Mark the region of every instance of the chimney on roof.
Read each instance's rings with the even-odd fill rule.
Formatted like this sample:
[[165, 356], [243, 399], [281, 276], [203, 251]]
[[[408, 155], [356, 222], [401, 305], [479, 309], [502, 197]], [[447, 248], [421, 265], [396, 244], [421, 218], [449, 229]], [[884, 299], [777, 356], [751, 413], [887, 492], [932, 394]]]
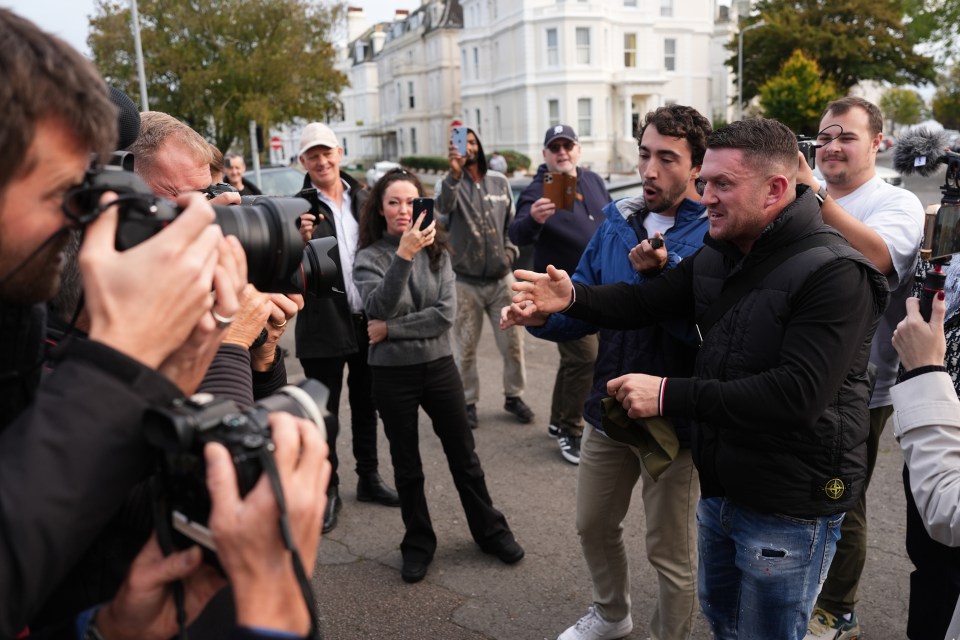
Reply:
[[347, 8], [347, 38], [348, 42], [352, 42], [363, 34], [368, 28], [366, 15], [364, 9], [360, 7], [351, 6]]
[[409, 16], [409, 10], [403, 9], [396, 9], [395, 12], [394, 21], [401, 21], [407, 19]]

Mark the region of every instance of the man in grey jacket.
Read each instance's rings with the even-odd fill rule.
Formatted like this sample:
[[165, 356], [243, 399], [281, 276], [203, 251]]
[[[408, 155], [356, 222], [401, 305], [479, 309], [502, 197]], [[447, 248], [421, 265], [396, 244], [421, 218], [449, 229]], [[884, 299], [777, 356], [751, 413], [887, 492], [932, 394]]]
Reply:
[[449, 171], [443, 180], [437, 194], [438, 220], [447, 227], [453, 252], [452, 259], [456, 279], [457, 311], [455, 326], [455, 359], [463, 381], [468, 418], [471, 428], [478, 427], [476, 404], [479, 398], [479, 382], [476, 359], [476, 350], [482, 330], [484, 313], [490, 319], [497, 345], [504, 360], [503, 383], [505, 397], [504, 410], [514, 414], [521, 423], [530, 423], [535, 415], [521, 398], [525, 383], [525, 373], [522, 329], [516, 326], [502, 332], [498, 329], [500, 308], [510, 304], [513, 279], [511, 270], [519, 252], [508, 236], [508, 230], [514, 216], [513, 200], [509, 182], [503, 174], [488, 170], [482, 147], [475, 132], [469, 129], [467, 137], [467, 156], [463, 157], [452, 143], [449, 149]]

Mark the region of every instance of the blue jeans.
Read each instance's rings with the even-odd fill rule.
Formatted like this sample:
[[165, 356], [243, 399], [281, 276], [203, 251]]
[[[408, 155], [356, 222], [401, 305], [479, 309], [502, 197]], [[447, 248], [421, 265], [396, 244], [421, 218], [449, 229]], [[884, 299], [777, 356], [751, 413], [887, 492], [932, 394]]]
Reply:
[[709, 498], [700, 500], [697, 514], [699, 546], [699, 597], [702, 610], [718, 640], [755, 639], [801, 640], [806, 633], [807, 625], [815, 600], [825, 579], [839, 539], [843, 514], [808, 519], [760, 512], [724, 498]]

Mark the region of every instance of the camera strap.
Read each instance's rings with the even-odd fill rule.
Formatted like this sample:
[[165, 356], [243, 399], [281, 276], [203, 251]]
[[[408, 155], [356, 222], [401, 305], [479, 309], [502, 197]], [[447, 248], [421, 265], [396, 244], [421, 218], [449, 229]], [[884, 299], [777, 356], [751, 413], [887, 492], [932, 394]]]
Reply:
[[267, 475], [277, 503], [279, 514], [278, 522], [285, 548], [290, 552], [292, 565], [311, 619], [311, 627], [309, 637], [315, 640], [322, 640], [322, 635], [318, 626], [318, 612], [316, 606], [316, 600], [313, 590], [291, 531], [283, 490], [273, 452], [274, 449], [272, 445], [261, 447], [259, 455], [263, 471]]

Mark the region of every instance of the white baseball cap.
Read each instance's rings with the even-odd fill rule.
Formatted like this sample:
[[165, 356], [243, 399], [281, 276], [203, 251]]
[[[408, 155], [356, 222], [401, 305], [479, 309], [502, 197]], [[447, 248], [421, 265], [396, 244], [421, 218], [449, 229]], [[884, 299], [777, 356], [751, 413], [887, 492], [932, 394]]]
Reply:
[[319, 122], [314, 122], [307, 125], [303, 130], [300, 140], [300, 148], [298, 156], [301, 156], [310, 149], [316, 146], [325, 146], [331, 148], [337, 148], [341, 147], [336, 135], [327, 125]]

